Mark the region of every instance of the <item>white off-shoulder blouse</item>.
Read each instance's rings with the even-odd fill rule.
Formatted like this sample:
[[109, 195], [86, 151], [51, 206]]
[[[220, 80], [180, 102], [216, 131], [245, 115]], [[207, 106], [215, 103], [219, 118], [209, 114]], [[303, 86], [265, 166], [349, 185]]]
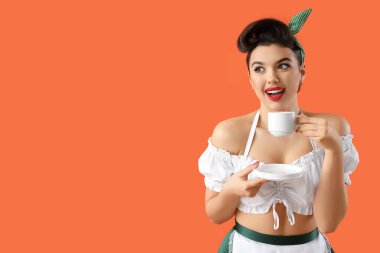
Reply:
[[[278, 213], [275, 210], [277, 203], [283, 203], [286, 208], [289, 221], [292, 226], [295, 222], [293, 212], [304, 215], [311, 215], [314, 197], [320, 178], [324, 156], [324, 149], [317, 146], [315, 142], [311, 140], [313, 150], [294, 161], [291, 164], [302, 167], [303, 171], [303, 176], [299, 178], [285, 181], [271, 181], [262, 185], [260, 189], [254, 197], [241, 197], [239, 202], [238, 209], [244, 212], [259, 214], [268, 212], [273, 205], [274, 225], [274, 229], [278, 229], [279, 225]], [[252, 142], [259, 115], [258, 111], [253, 122], [247, 143], [244, 155], [234, 155], [225, 150], [214, 145], [209, 137], [207, 147], [198, 160], [199, 172], [204, 175], [204, 180], [206, 187], [216, 192], [220, 192], [226, 181], [235, 173], [258, 161], [252, 158], [248, 155]], [[350, 175], [355, 169], [359, 162], [359, 156], [355, 147], [352, 142], [353, 134], [340, 137], [343, 152], [343, 161], [345, 184], [351, 185]], [[257, 177], [253, 172], [248, 175], [248, 181]]]

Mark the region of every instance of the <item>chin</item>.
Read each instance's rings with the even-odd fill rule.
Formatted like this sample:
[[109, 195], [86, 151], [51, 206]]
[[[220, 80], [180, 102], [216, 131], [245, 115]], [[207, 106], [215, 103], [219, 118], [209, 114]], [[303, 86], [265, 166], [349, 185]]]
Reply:
[[281, 100], [282, 101], [273, 102], [275, 101], [270, 101], [266, 102], [266, 104], [267, 108], [273, 111], [290, 111], [292, 107], [293, 101]]
[[270, 105], [268, 108], [273, 111], [289, 111], [290, 109], [285, 105], [281, 103], [279, 103], [275, 105]]

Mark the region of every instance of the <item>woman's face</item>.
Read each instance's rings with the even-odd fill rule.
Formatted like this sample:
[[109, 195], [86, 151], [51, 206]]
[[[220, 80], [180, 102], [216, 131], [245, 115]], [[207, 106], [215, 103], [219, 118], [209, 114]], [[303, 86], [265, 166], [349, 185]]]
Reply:
[[[291, 49], [276, 44], [272, 44], [268, 46], [257, 46], [251, 53], [249, 64], [250, 69], [249, 72], [250, 83], [257, 96], [260, 100], [262, 105], [273, 111], [290, 110], [298, 107], [297, 93], [298, 87], [305, 77], [305, 66], [298, 67], [298, 62], [294, 53]], [[268, 92], [268, 88], [275, 88], [282, 92], [278, 93]]]

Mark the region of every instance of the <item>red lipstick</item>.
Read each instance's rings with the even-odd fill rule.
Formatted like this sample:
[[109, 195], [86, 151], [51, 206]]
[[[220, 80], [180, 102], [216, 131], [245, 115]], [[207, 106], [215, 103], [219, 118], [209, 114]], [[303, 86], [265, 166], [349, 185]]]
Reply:
[[268, 98], [273, 101], [277, 101], [281, 99], [283, 97], [285, 89], [281, 87], [272, 87], [265, 89], [265, 92]]

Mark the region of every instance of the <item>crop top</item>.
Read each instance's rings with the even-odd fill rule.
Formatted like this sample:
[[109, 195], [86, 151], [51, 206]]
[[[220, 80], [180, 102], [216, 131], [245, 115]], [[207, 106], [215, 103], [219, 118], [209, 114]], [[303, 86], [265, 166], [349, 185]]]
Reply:
[[[269, 181], [261, 186], [259, 190], [254, 197], [241, 197], [238, 205], [238, 209], [246, 213], [262, 214], [268, 212], [273, 205], [274, 229], [278, 229], [279, 225], [279, 218], [275, 209], [277, 203], [283, 203], [286, 208], [288, 219], [291, 225], [295, 225], [295, 220], [293, 212], [304, 215], [312, 215], [313, 200], [319, 182], [324, 158], [324, 149], [317, 146], [314, 140], [310, 139], [313, 150], [289, 164], [301, 167], [303, 171], [303, 176], [299, 178], [285, 181]], [[249, 135], [245, 150], [244, 155], [234, 155], [225, 150], [214, 145], [211, 141], [211, 137], [208, 138], [208, 146], [198, 159], [199, 172], [204, 175], [204, 180], [206, 187], [216, 192], [220, 192], [223, 186], [229, 178], [235, 173], [251, 165], [257, 161], [248, 155], [252, 142], [260, 113], [257, 110]], [[346, 185], [350, 185], [351, 181], [349, 176], [355, 169], [359, 162], [359, 156], [355, 147], [352, 142], [353, 135], [349, 134], [340, 137], [343, 153], [344, 180]], [[253, 173], [248, 174], [248, 181], [258, 177]], [[265, 164], [260, 161], [260, 165]]]

